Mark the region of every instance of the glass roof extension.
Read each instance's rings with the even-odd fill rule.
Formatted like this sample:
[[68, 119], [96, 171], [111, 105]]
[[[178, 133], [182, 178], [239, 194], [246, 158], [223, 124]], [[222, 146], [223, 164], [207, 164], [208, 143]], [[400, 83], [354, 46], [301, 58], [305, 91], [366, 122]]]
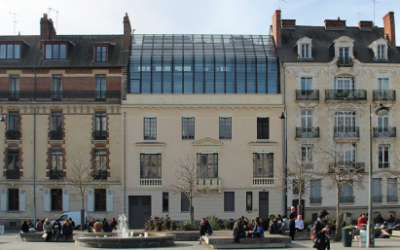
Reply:
[[171, 35], [133, 34], [132, 39], [132, 44], [129, 68], [130, 72], [129, 93], [156, 94], [274, 94], [280, 93], [278, 73], [278, 63], [273, 37], [268, 35]]

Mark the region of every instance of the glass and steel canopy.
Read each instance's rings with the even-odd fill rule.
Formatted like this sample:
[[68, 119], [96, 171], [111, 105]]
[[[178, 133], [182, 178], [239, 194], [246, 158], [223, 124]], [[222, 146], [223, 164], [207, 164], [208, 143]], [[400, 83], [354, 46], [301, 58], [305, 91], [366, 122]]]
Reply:
[[266, 94], [275, 94], [280, 93], [279, 85], [278, 64], [274, 42], [272, 36], [266, 35], [171, 35], [133, 34], [132, 39], [132, 44], [130, 61], [129, 88], [129, 93], [146, 94]]

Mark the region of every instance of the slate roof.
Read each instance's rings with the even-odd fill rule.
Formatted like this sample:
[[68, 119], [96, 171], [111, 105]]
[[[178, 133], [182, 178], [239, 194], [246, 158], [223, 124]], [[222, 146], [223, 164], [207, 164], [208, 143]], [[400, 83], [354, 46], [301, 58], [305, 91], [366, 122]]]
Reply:
[[[129, 57], [129, 51], [123, 49], [124, 38], [123, 35], [56, 35], [52, 41], [66, 41], [71, 42], [68, 48], [68, 55], [66, 60], [43, 60], [43, 51], [40, 50], [41, 45], [40, 36], [0, 36], [0, 42], [9, 41], [23, 41], [28, 45], [21, 49], [21, 59], [0, 60], [0, 68], [29, 68], [33, 67], [38, 68], [67, 68], [92, 67], [101, 68], [120, 67], [127, 66]], [[105, 43], [109, 43], [108, 60], [107, 62], [94, 62], [94, 44], [103, 44]]]
[[[296, 29], [281, 29], [281, 38], [282, 46], [277, 48], [278, 55], [281, 62], [329, 62], [333, 60], [334, 56], [334, 40], [342, 36], [347, 36], [355, 40], [353, 50], [354, 58], [364, 63], [400, 63], [400, 54], [397, 48], [389, 48], [388, 53], [388, 61], [375, 61], [373, 50], [367, 47], [376, 40], [384, 37], [384, 28], [374, 28], [371, 30], [360, 30], [359, 27], [346, 27], [346, 29], [340, 30], [326, 30], [324, 26], [296, 26]], [[312, 56], [315, 60], [299, 60], [296, 45], [297, 41], [304, 37], [312, 38]]]

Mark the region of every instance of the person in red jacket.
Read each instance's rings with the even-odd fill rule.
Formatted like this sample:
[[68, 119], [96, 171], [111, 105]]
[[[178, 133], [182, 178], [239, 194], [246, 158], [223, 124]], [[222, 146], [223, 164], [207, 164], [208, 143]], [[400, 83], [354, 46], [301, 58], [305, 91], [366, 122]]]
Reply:
[[359, 217], [358, 224], [358, 228], [361, 229], [362, 227], [366, 227], [367, 225], [368, 219], [365, 214], [364, 212], [360, 218]]

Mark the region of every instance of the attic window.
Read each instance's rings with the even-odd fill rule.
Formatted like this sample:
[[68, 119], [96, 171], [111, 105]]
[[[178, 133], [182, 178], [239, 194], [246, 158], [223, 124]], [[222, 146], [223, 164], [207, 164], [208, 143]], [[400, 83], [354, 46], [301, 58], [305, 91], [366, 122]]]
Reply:
[[385, 59], [385, 46], [383, 45], [379, 45], [378, 48], [378, 54], [377, 58], [380, 59]]
[[304, 58], [309, 58], [310, 56], [309, 49], [310, 45], [308, 44], [301, 44], [301, 57]]
[[108, 45], [95, 45], [95, 61], [98, 62], [103, 62], [108, 61]]
[[298, 50], [298, 58], [301, 59], [312, 59], [312, 41], [310, 38], [306, 37], [305, 37], [298, 40], [296, 46], [297, 44]]
[[20, 43], [3, 43], [1, 44], [0, 45], [0, 59], [20, 59], [20, 55], [21, 47]]
[[374, 60], [387, 60], [388, 58], [387, 52], [388, 48], [388, 42], [386, 39], [380, 38], [369, 45], [369, 48], [373, 50], [374, 54]]
[[45, 48], [44, 59], [49, 60], [61, 60], [66, 59], [67, 52], [67, 48], [66, 43], [45, 43], [44, 46]]

